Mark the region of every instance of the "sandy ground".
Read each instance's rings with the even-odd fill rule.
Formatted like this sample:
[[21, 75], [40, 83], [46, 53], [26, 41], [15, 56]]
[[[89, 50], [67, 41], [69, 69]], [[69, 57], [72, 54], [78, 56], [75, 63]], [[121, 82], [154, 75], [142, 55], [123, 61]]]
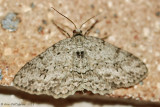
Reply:
[[[123, 49], [128, 51], [139, 57], [147, 65], [149, 72], [148, 76], [144, 81], [137, 85], [131, 88], [115, 90], [111, 96], [116, 97], [130, 98], [138, 100], [155, 101], [153, 102], [160, 101], [160, 41], [160, 0], [137, 0], [139, 1], [131, 0], [76, 0], [57, 0], [53, 1], [49, 0], [28, 0], [19, 1], [17, 0], [0, 0], [0, 19], [1, 23], [0, 32], [0, 85], [10, 85], [15, 75], [22, 66], [27, 62], [36, 56], [55, 43], [66, 38], [55, 26], [52, 22], [52, 20], [61, 25], [65, 29], [72, 35], [72, 31], [74, 27], [70, 22], [60, 15], [55, 12], [51, 7], [55, 8], [75, 22], [76, 25], [79, 26], [89, 18], [101, 12], [101, 15], [95, 18], [101, 21], [96, 26], [89, 35], [97, 37], [101, 38], [107, 37], [105, 41], [107, 41], [112, 44]], [[13, 20], [17, 26], [12, 26], [12, 28], [8, 29], [2, 23], [5, 19], [7, 15], [13, 13], [15, 15]], [[84, 30], [90, 26], [96, 19], [93, 19], [84, 25]]]

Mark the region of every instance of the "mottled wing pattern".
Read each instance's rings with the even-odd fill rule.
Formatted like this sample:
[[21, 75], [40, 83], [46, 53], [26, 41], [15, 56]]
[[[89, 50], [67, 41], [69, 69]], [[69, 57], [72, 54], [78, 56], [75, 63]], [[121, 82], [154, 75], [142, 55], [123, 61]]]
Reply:
[[123, 87], [128, 87], [132, 86], [136, 84], [145, 78], [147, 74], [147, 69], [144, 63], [139, 59], [131, 54], [104, 41], [98, 38], [86, 36], [74, 36], [76, 37], [69, 38], [61, 41], [57, 43], [35, 58], [24, 65], [16, 75], [14, 79], [14, 85], [18, 88], [24, 91], [28, 92], [32, 94], [46, 94], [51, 95], [55, 98], [64, 98], [70, 95], [73, 95], [76, 91], [80, 91], [85, 89], [94, 93], [98, 93], [102, 95], [106, 94], [115, 89]]
[[68, 38], [57, 43], [51, 47], [47, 49], [47, 50], [36, 57], [24, 65], [16, 75], [14, 78], [13, 82], [15, 87], [26, 92], [28, 92], [32, 94], [46, 94], [51, 95], [56, 98], [62, 97], [62, 98], [75, 93], [77, 86], [78, 88], [79, 82], [80, 81], [74, 81], [74, 83], [71, 75], [74, 75], [69, 72], [72, 64], [72, 57], [71, 52], [70, 54], [72, 48], [75, 48], [74, 45], [70, 45], [71, 43], [70, 38]]
[[108, 93], [114, 89], [125, 87], [129, 87], [134, 85], [138, 83], [144, 79], [147, 75], [148, 70], [147, 69], [146, 65], [138, 58], [130, 53], [114, 46], [98, 38], [92, 37], [86, 37], [88, 41], [91, 41], [89, 42], [84, 44], [86, 44], [85, 47], [89, 47], [87, 50], [87, 54], [89, 55], [91, 62], [90, 60], [90, 65], [92, 72], [88, 72], [89, 76], [85, 78], [89, 81], [84, 83], [86, 88], [94, 93], [99, 93], [103, 95], [104, 94]]

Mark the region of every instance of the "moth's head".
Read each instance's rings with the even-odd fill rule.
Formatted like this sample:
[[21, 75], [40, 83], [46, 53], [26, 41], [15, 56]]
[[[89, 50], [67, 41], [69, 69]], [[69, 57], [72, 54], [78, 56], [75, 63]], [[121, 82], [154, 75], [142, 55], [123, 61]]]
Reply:
[[74, 31], [73, 29], [73, 36], [83, 36], [82, 32], [83, 31], [79, 29], [75, 29]]
[[[73, 37], [78, 36], [84, 36], [89, 33], [89, 32], [95, 25], [98, 21], [95, 22], [84, 34], [82, 34], [82, 30], [81, 29], [84, 24], [95, 17], [99, 15], [99, 14], [90, 18], [83, 23], [81, 25], [79, 29], [77, 27], [73, 21], [61, 13], [55, 9], [56, 8], [50, 7], [53, 9], [61, 15], [67, 19], [74, 25], [75, 29], [74, 31], [73, 29]], [[58, 26], [56, 25], [58, 28], [64, 31], [64, 33], [67, 33], [68, 37], [71, 37], [67, 32]]]

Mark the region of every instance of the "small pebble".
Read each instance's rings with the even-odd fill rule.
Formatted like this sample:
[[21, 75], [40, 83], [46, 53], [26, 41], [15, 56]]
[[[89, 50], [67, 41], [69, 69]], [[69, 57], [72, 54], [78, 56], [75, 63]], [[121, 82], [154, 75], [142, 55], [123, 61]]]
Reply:
[[95, 32], [98, 34], [100, 34], [100, 30], [98, 29], [97, 28]]
[[8, 56], [12, 54], [12, 49], [10, 48], [5, 48], [4, 51], [3, 55], [6, 56]]
[[115, 36], [112, 35], [108, 37], [108, 40], [113, 42], [117, 40], [116, 39]]
[[35, 4], [32, 2], [30, 5], [31, 8], [35, 8]]
[[42, 22], [43, 24], [47, 25], [47, 21], [43, 19]]
[[118, 18], [118, 16], [116, 13], [114, 14], [113, 15], [114, 18]]
[[143, 85], [143, 81], [142, 81], [138, 84]]
[[44, 28], [41, 26], [38, 27], [38, 32], [41, 33], [42, 32]]
[[160, 63], [157, 67], [157, 69], [160, 73]]
[[136, 43], [132, 43], [131, 46], [133, 47], [137, 47], [137, 44]]
[[149, 37], [150, 35], [150, 29], [146, 27], [144, 28], [143, 29], [143, 34], [145, 37]]
[[0, 68], [0, 79], [1, 81], [3, 76], [2, 75], [2, 70]]
[[108, 1], [108, 6], [109, 8], [113, 7], [113, 3], [110, 1]]
[[160, 89], [160, 83], [157, 83], [157, 88]]
[[158, 11], [157, 13], [156, 11], [156, 16], [160, 16], [160, 11]]
[[15, 13], [8, 13], [7, 15], [1, 22], [3, 28], [9, 30], [11, 32], [16, 31], [18, 27], [18, 25], [20, 21], [20, 20], [21, 19], [17, 18], [17, 14]]
[[95, 7], [92, 3], [90, 6], [93, 10]]

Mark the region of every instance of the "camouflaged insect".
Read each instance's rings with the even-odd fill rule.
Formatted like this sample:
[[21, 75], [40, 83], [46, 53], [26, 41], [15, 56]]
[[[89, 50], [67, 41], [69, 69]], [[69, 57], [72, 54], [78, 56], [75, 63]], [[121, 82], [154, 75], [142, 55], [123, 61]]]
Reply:
[[51, 95], [55, 98], [64, 98], [74, 94], [77, 91], [81, 91], [85, 90], [102, 95], [110, 93], [112, 90], [120, 88], [133, 86], [143, 80], [147, 75], [148, 71], [145, 64], [138, 58], [130, 53], [123, 50], [110, 44], [101, 39], [94, 37], [88, 36], [83, 34], [81, 30], [77, 29], [73, 31], [73, 37], [62, 40], [50, 47], [45, 51], [30, 61], [25, 64], [16, 75], [13, 82], [15, 87], [26, 92], [33, 94], [44, 94]]

